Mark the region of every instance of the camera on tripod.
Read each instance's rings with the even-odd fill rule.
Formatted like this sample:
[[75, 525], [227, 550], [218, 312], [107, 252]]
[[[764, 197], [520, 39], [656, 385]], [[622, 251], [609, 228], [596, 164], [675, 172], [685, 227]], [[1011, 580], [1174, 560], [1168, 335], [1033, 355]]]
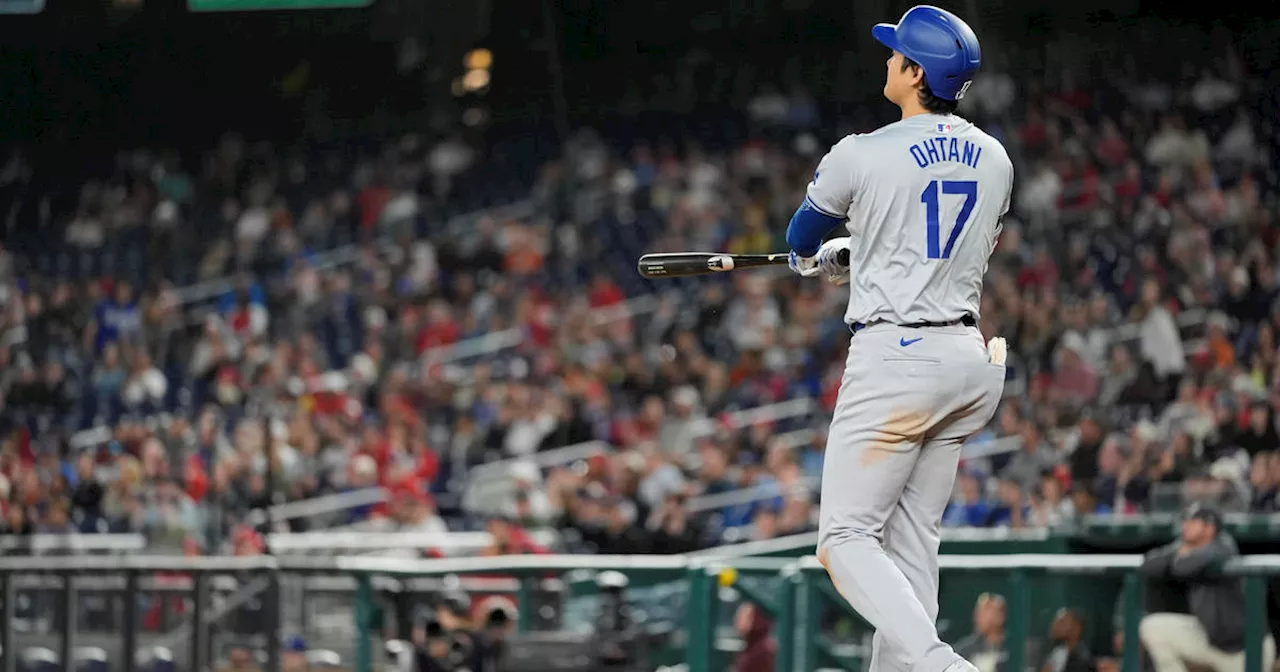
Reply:
[[625, 592], [630, 580], [623, 574], [615, 571], [604, 571], [597, 576], [596, 583], [600, 593], [600, 607], [596, 617], [593, 658], [597, 669], [641, 669], [643, 654], [642, 635], [636, 622], [636, 610], [626, 599]]

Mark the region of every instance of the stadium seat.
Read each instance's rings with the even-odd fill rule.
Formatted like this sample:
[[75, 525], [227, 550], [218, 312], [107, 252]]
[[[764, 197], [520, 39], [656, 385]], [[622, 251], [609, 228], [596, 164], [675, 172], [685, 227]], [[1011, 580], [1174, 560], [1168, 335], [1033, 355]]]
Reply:
[[43, 647], [31, 647], [24, 650], [20, 657], [21, 669], [25, 672], [60, 672], [59, 656], [51, 649]]
[[138, 657], [139, 668], [140, 672], [177, 672], [173, 652], [165, 647], [154, 647], [139, 652]]
[[73, 652], [73, 669], [77, 672], [105, 672], [109, 670], [108, 656], [105, 649], [98, 647], [77, 647]]
[[389, 668], [398, 672], [411, 672], [414, 668], [414, 647], [410, 642], [403, 640], [388, 640], [385, 645], [385, 649], [389, 664]]
[[313, 669], [342, 668], [342, 658], [336, 651], [320, 649], [307, 651], [306, 658], [309, 666]]

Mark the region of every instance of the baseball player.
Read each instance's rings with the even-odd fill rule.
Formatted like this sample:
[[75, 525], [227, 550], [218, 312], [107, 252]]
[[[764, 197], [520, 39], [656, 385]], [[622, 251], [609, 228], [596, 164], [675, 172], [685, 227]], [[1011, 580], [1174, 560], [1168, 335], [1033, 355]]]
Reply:
[[[845, 137], [823, 158], [787, 231], [791, 268], [803, 276], [823, 275], [852, 288], [845, 319], [853, 333], [825, 454], [818, 555], [844, 598], [875, 627], [871, 671], [963, 672], [975, 669], [937, 636], [938, 558], [942, 515], [951, 495], [962, 444], [990, 420], [1001, 396], [1005, 377], [1003, 340], [984, 344], [977, 325], [983, 277], [1009, 204], [1013, 177], [1012, 165], [1001, 144], [954, 112], [980, 65], [980, 45], [972, 29], [956, 15], [930, 5], [911, 8], [897, 24], [876, 24], [872, 36], [892, 50], [883, 94], [901, 109], [902, 119], [873, 132]], [[822, 243], [827, 234], [843, 223], [851, 236]], [[848, 267], [840, 267], [837, 257], [842, 247], [850, 250]]]

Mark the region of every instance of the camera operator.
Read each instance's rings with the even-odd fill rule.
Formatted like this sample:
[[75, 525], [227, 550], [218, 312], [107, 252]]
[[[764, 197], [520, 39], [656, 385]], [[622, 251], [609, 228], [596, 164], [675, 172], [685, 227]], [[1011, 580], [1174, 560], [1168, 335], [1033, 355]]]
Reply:
[[616, 669], [620, 670], [641, 669], [640, 634], [633, 617], [632, 608], [625, 598], [625, 590], [629, 584], [627, 577], [619, 572], [607, 571], [597, 576], [597, 585], [601, 592], [601, 602], [595, 626], [594, 649], [594, 669]]
[[481, 611], [484, 615], [482, 628], [474, 636], [474, 672], [499, 672], [506, 669], [507, 641], [515, 627], [515, 607], [503, 597], [493, 597], [482, 604]]
[[432, 614], [415, 634], [416, 655], [416, 672], [455, 672], [461, 662], [454, 656], [453, 641], [438, 619]]
[[435, 609], [427, 614], [425, 621], [414, 633], [418, 672], [475, 672], [479, 669], [477, 658], [478, 652], [470, 616], [471, 602], [466, 594], [458, 592], [444, 594]]

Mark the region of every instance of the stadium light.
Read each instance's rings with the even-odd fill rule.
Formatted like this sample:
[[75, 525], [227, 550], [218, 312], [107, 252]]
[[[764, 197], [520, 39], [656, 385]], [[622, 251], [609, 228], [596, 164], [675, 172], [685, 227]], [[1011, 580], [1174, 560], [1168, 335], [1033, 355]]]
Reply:
[[468, 92], [477, 92], [487, 87], [490, 81], [490, 75], [488, 71], [483, 69], [472, 69], [465, 74], [462, 80], [463, 88]]
[[469, 70], [486, 70], [490, 69], [493, 63], [493, 56], [491, 51], [483, 48], [471, 50], [464, 59], [464, 66]]

